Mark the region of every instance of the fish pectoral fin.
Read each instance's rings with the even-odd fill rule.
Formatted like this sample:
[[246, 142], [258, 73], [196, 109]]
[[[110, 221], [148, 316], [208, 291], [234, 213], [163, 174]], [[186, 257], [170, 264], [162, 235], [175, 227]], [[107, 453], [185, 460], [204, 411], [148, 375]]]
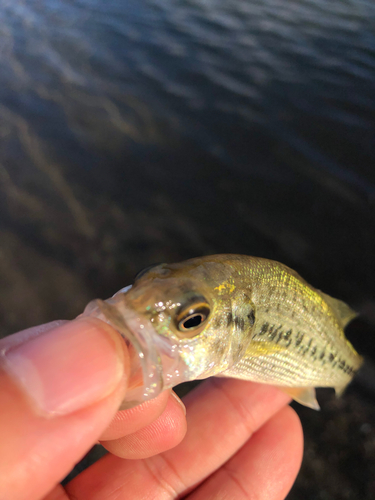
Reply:
[[352, 320], [359, 314], [353, 310], [353, 309], [344, 302], [338, 299], [336, 299], [324, 293], [319, 290], [319, 293], [326, 302], [332, 309], [335, 313], [339, 322], [341, 327], [343, 328]]
[[315, 388], [311, 387], [291, 387], [277, 386], [280, 390], [287, 394], [299, 403], [303, 405], [316, 410], [320, 410], [320, 407], [316, 399], [316, 395]]
[[247, 347], [246, 352], [243, 358], [246, 358], [264, 355], [272, 355], [273, 353], [277, 353], [285, 351], [285, 347], [277, 344], [273, 342], [263, 341], [254, 341], [253, 339]]

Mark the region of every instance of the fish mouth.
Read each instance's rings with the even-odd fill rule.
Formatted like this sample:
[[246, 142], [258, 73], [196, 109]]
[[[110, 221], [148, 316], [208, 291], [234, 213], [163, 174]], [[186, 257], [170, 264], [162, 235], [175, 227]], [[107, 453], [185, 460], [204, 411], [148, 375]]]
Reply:
[[119, 409], [121, 410], [131, 408], [156, 397], [164, 390], [171, 388], [177, 384], [191, 380], [191, 374], [181, 355], [178, 343], [169, 338], [165, 338], [158, 334], [149, 320], [136, 312], [127, 299], [126, 292], [132, 287], [130, 286], [122, 289], [108, 300], [95, 299], [88, 304], [80, 317], [88, 316], [97, 318], [107, 323], [120, 333], [127, 345], [130, 361], [130, 371], [126, 395]]

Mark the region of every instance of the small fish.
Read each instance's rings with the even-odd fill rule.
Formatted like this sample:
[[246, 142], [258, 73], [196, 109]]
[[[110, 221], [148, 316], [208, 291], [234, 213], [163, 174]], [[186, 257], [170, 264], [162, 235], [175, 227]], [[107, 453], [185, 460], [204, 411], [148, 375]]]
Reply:
[[215, 255], [190, 260], [177, 264], [151, 266], [137, 275], [134, 285], [127, 287], [105, 302], [97, 300], [89, 305], [86, 313], [100, 317], [117, 328], [134, 348], [134, 394], [128, 400], [128, 407], [155, 396], [161, 391], [183, 381], [218, 376], [230, 377], [274, 385], [279, 387], [300, 403], [319, 410], [314, 387], [334, 387], [339, 396], [361, 366], [363, 360], [345, 337], [343, 329], [356, 314], [348, 305], [312, 287], [294, 271], [283, 264], [266, 259], [239, 255]]

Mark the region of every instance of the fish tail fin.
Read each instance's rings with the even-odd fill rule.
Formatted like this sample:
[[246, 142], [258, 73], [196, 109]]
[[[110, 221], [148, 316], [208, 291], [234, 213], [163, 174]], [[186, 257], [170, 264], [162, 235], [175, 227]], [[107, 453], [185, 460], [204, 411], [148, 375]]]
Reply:
[[279, 389], [294, 399], [294, 400], [303, 405], [316, 410], [320, 410], [320, 407], [317, 401], [315, 389], [312, 387], [288, 387], [278, 386]]

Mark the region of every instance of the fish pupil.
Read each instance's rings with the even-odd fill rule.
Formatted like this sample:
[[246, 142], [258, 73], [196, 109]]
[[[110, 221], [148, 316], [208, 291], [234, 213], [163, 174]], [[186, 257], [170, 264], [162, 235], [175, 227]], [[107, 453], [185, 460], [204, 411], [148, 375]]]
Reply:
[[201, 329], [204, 325], [210, 314], [210, 307], [204, 297], [195, 297], [194, 302], [190, 301], [185, 302], [185, 304], [178, 313], [175, 319], [175, 323], [179, 332], [185, 332], [184, 336], [190, 338], [200, 333]]
[[182, 323], [183, 328], [186, 329], [195, 328], [201, 324], [205, 319], [205, 317], [201, 314], [194, 314], [188, 318], [184, 321]]

